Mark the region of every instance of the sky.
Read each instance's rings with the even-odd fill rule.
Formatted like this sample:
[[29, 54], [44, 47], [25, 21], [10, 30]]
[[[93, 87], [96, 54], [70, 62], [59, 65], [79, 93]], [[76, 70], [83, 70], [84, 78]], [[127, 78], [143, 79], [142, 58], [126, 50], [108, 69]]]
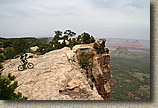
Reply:
[[82, 34], [80, 33], [86, 32], [92, 35], [97, 38], [122, 38], [141, 39], [150, 40], [150, 0], [0, 0], [0, 36], [7, 37], [21, 37], [25, 36], [48, 37], [54, 37], [54, 30], [60, 30], [64, 32], [67, 28], [77, 33], [77, 35]]

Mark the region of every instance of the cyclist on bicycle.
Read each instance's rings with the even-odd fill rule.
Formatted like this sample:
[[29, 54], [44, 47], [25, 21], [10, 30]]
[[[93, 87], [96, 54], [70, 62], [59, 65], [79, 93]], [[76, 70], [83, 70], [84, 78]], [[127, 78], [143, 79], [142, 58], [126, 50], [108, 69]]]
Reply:
[[25, 67], [26, 67], [26, 63], [27, 59], [26, 61], [27, 58], [27, 54], [25, 54], [20, 57], [20, 58], [22, 62], [23, 62]]

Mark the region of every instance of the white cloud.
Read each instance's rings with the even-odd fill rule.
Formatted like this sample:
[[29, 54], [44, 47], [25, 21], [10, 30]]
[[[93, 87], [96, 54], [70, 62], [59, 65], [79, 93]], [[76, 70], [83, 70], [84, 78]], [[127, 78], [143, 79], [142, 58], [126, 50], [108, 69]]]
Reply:
[[[97, 37], [105, 37], [103, 36], [112, 37], [128, 37], [124, 35], [129, 33], [129, 37], [146, 39], [150, 39], [149, 31], [150, 27], [150, 8], [148, 2], [140, 5], [140, 3], [135, 0], [25, 0], [19, 1], [21, 0], [16, 0], [13, 2], [6, 2], [0, 4], [0, 35], [9, 36], [33, 35], [38, 36], [53, 36], [53, 30], [59, 29], [63, 31], [66, 29], [71, 29], [79, 34], [82, 32], [86, 31]], [[136, 30], [134, 34], [132, 30]], [[144, 30], [145, 33], [141, 32]], [[141, 34], [144, 35], [145, 36], [141, 36]]]

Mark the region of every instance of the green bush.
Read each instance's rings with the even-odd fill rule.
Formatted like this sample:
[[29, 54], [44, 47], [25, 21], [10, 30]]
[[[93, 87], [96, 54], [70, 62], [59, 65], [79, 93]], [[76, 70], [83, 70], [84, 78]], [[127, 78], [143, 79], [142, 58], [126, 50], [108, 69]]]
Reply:
[[0, 75], [0, 99], [3, 100], [27, 100], [27, 97], [22, 96], [22, 94], [20, 92], [16, 93], [14, 93], [15, 89], [18, 87], [18, 83], [19, 82], [15, 81], [14, 82], [15, 76], [13, 76], [9, 73], [7, 77], [3, 76]]
[[68, 37], [72, 37], [76, 35], [76, 33], [70, 30], [65, 30], [64, 35], [64, 37], [65, 35], [68, 40]]
[[89, 35], [89, 34], [84, 32], [84, 33], [81, 34], [81, 38], [84, 45], [85, 44], [94, 43], [95, 41], [94, 37]]
[[0, 62], [0, 70], [1, 68], [2, 70], [3, 66]]
[[0, 62], [0, 75], [3, 73], [1, 73], [3, 66]]
[[93, 62], [90, 62], [88, 56], [88, 54], [82, 54], [81, 57], [79, 64], [82, 69], [88, 70], [88, 68], [93, 68], [94, 66]]
[[57, 31], [53, 31], [55, 32], [55, 36], [54, 36], [53, 40], [58, 40], [62, 38], [60, 38], [62, 35], [62, 31], [58, 30]]
[[91, 42], [91, 38], [89, 34], [84, 32], [84, 33], [81, 34], [82, 38], [84, 44], [89, 44]]
[[3, 62], [5, 59], [4, 53], [0, 53], [0, 62]]
[[13, 42], [12, 46], [15, 50], [16, 54], [20, 54], [22, 51], [22, 53], [26, 53], [26, 50], [29, 49], [29, 44], [27, 40], [23, 39], [17, 39]]
[[58, 42], [54, 44], [55, 47], [53, 48], [58, 49], [64, 48], [61, 46], [63, 45]]
[[93, 36], [91, 36], [90, 42], [93, 43], [95, 42], [95, 40]]
[[7, 40], [3, 40], [3, 48], [11, 47], [11, 46], [13, 42], [13, 40], [11, 39], [5, 39]]
[[69, 45], [68, 45], [72, 50], [73, 46], [77, 45], [77, 43], [74, 37], [73, 39], [69, 41]]
[[65, 38], [62, 44], [62, 48], [63, 47], [67, 46], [65, 40]]
[[41, 44], [42, 46], [42, 42], [38, 40], [38, 42], [37, 40], [33, 46], [38, 46], [38, 48]]
[[0, 49], [0, 53], [4, 53], [4, 50]]
[[5, 53], [6, 59], [12, 59], [15, 55], [16, 53], [13, 47], [8, 47], [5, 49]]
[[49, 44], [43, 44], [41, 45], [40, 45], [36, 52], [42, 55], [46, 53], [47, 52], [48, 52], [55, 49]]

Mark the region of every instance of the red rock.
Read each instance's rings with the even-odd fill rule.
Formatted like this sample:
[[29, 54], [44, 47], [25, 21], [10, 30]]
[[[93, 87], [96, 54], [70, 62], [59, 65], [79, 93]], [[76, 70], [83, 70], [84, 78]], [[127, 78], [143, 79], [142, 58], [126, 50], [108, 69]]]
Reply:
[[110, 100], [110, 91], [111, 93], [110, 86], [110, 81], [111, 77], [110, 68], [110, 62], [111, 62], [109, 53], [109, 49], [105, 47], [105, 45], [106, 39], [101, 39], [95, 43], [91, 44], [85, 44], [88, 46], [92, 46], [93, 44], [93, 48], [87, 48], [89, 47], [82, 49], [78, 49], [76, 52], [78, 63], [84, 60], [82, 60], [82, 55], [84, 54], [88, 54], [88, 60], [89, 62], [93, 62], [94, 66], [91, 70], [90, 67], [88, 67], [87, 72], [88, 73], [87, 76], [91, 79], [90, 81], [96, 80], [95, 81], [95, 86], [97, 90], [99, 95], [101, 95], [101, 97], [105, 100]]

